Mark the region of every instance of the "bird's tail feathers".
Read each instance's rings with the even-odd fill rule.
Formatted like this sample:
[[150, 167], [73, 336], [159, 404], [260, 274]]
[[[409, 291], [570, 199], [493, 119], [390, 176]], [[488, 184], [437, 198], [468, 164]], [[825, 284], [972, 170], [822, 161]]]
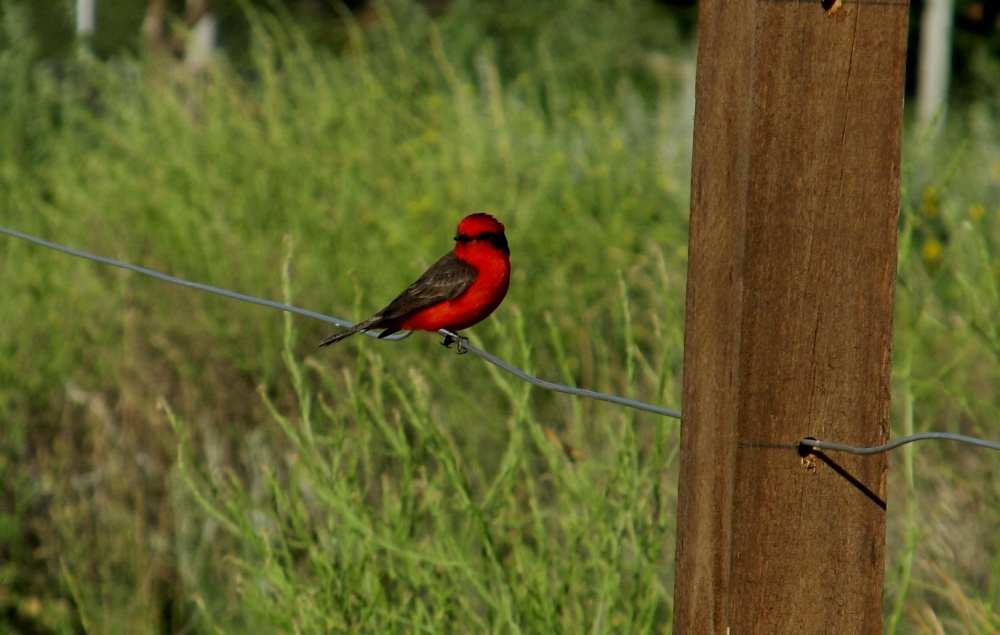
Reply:
[[324, 339], [318, 346], [323, 347], [335, 343], [361, 331], [365, 331], [375, 326], [379, 320], [378, 316], [374, 316], [342, 331], [333, 334]]

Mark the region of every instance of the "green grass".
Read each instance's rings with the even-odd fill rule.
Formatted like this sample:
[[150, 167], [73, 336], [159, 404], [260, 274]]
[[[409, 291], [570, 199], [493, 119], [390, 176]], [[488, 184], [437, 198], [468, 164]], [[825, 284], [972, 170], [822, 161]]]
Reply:
[[[1000, 131], [991, 120], [991, 105], [980, 103], [954, 119], [951, 128], [938, 137], [912, 135], [904, 153], [904, 180], [895, 338], [893, 435], [934, 430], [951, 431], [997, 440], [1000, 436], [1000, 332], [996, 328], [1000, 307], [999, 279], [1000, 248]], [[949, 444], [917, 444], [892, 456], [889, 478], [889, 507], [887, 589], [888, 633], [990, 633], [1000, 629], [1000, 536], [994, 529], [1000, 525], [1000, 455]]]
[[[391, 344], [358, 337], [330, 349], [314, 348], [329, 326], [196, 292], [2, 238], [0, 254], [0, 479], [0, 631], [69, 633], [480, 632], [669, 632], [678, 428], [674, 421], [532, 389], [473, 357], [449, 354], [428, 334]], [[254, 13], [250, 61], [238, 68], [223, 60], [196, 79], [162, 60], [78, 58], [59, 67], [35, 61], [15, 10], [5, 10], [0, 65], [0, 216], [5, 226], [179, 276], [348, 318], [376, 311], [446, 249], [457, 220], [470, 211], [492, 212], [507, 224], [515, 273], [510, 296], [494, 316], [470, 332], [478, 345], [539, 376], [675, 407], [679, 406], [693, 59], [649, 6], [569, 1], [552, 14], [509, 24], [464, 2], [434, 22], [408, 3], [392, 3], [373, 26], [347, 28], [339, 54], [315, 47], [287, 20]], [[969, 116], [967, 126], [932, 144], [915, 138], [908, 145], [898, 298], [894, 436], [911, 427], [998, 436], [997, 259], [1000, 134], [984, 115]], [[885, 620], [897, 632], [985, 633], [1000, 627], [999, 458], [981, 450], [925, 444], [892, 457]], [[931, 238], [940, 245], [938, 259], [923, 256]]]

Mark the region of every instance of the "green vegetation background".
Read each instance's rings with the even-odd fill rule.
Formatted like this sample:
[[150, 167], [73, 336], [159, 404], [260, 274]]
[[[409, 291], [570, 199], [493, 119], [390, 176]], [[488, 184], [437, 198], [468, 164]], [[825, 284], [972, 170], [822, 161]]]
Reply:
[[[25, 633], [522, 632], [664, 632], [670, 630], [678, 427], [673, 421], [532, 389], [471, 357], [456, 357], [425, 334], [392, 345], [358, 337], [331, 349], [315, 350], [328, 326], [165, 284], [3, 237], [0, 247], [0, 631]], [[504, 23], [476, 3], [459, 1], [435, 19], [410, 2], [387, 2], [363, 28], [345, 16], [338, 48], [315, 46], [291, 16], [248, 10], [247, 56], [237, 64], [221, 59], [197, 77], [172, 60], [130, 55], [102, 60], [82, 52], [60, 63], [38, 61], [27, 12], [5, 6], [0, 58], [0, 223], [51, 240], [190, 279], [351, 319], [378, 308], [449, 247], [453, 225], [470, 210], [492, 212], [507, 223], [515, 270], [511, 293], [497, 314], [471, 332], [484, 348], [545, 378], [679, 406], [694, 48], [660, 10], [646, 3], [576, 1], [533, 10], [527, 2]], [[997, 389], [1000, 352], [996, 251], [1000, 233], [1000, 132], [992, 121], [999, 104], [989, 95], [951, 115], [954, 124], [941, 138], [908, 140], [900, 250], [893, 435], [931, 428], [1000, 437]], [[891, 633], [984, 633], [1000, 629], [1000, 456], [962, 447], [924, 444], [892, 456], [885, 624]]]

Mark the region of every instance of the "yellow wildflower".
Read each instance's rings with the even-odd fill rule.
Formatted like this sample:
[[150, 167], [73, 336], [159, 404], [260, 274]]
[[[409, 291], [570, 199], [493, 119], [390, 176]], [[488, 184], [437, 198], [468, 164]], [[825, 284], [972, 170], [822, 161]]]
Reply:
[[942, 246], [940, 242], [934, 238], [930, 238], [925, 241], [922, 247], [922, 255], [925, 261], [929, 264], [935, 264], [940, 261], [942, 254]]

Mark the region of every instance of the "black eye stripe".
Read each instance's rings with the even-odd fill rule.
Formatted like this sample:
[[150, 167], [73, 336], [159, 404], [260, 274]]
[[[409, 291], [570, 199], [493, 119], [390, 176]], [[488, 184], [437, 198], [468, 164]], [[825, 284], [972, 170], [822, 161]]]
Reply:
[[508, 243], [504, 232], [483, 232], [472, 236], [460, 233], [455, 235], [454, 240], [459, 243], [482, 242], [490, 244], [495, 248], [508, 254], [510, 253]]
[[470, 242], [475, 241], [492, 242], [500, 235], [493, 232], [484, 232], [474, 236], [470, 236], [466, 234], [457, 234], [454, 239], [459, 242]]

